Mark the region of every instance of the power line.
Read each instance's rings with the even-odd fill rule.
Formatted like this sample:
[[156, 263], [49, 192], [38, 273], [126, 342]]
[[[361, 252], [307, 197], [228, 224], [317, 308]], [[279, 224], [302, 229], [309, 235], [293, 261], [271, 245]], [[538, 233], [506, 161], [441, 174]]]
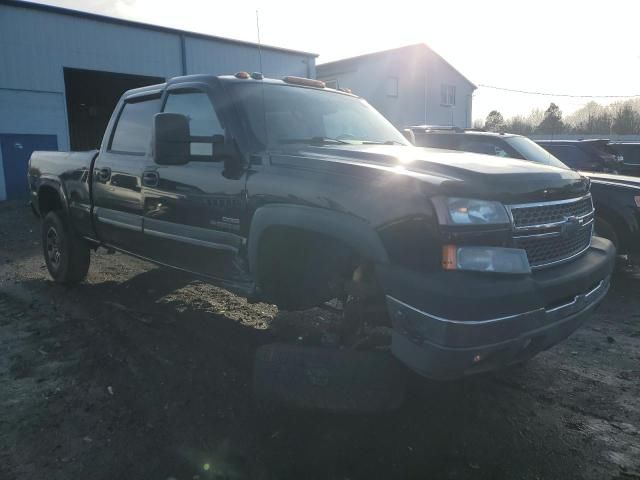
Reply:
[[563, 94], [559, 94], [544, 92], [539, 92], [520, 90], [494, 86], [482, 84], [478, 84], [478, 87], [487, 88], [491, 89], [524, 94], [544, 96], [557, 97], [580, 98], [589, 98], [593, 99], [598, 98], [634, 98], [640, 97], [640, 94], [628, 95], [579, 95]]

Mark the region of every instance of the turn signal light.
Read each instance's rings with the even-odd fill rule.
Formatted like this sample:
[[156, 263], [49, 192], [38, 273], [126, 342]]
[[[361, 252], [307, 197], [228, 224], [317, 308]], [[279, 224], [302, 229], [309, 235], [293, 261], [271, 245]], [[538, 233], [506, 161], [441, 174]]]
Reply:
[[457, 270], [457, 247], [454, 245], [444, 245], [442, 248], [442, 268], [445, 270]]

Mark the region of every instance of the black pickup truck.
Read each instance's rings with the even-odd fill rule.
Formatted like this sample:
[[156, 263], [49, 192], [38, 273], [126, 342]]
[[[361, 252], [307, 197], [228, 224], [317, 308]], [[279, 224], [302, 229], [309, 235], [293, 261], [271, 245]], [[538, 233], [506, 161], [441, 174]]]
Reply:
[[28, 171], [33, 207], [43, 220], [42, 239], [47, 268], [55, 281], [70, 285], [82, 281], [88, 271], [91, 249], [102, 246], [192, 273], [250, 298], [269, 301], [285, 309], [302, 309], [332, 301], [344, 305], [344, 344], [357, 345], [372, 322], [390, 332], [389, 349], [405, 365], [429, 378], [454, 378], [521, 362], [561, 341], [581, 325], [607, 293], [616, 250], [608, 240], [592, 236], [594, 212], [587, 178], [573, 171], [514, 159], [501, 159], [470, 153], [428, 151], [414, 146], [364, 100], [346, 92], [326, 88], [322, 82], [291, 77], [277, 80], [243, 72], [230, 76], [192, 75], [124, 93], [110, 121], [99, 151], [82, 153], [33, 152]]

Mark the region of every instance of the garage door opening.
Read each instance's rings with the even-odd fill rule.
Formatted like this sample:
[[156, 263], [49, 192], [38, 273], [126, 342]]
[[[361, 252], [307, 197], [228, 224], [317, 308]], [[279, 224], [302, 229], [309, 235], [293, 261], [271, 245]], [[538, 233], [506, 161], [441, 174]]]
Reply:
[[99, 148], [102, 137], [110, 117], [120, 97], [125, 91], [135, 88], [165, 82], [164, 78], [68, 68], [64, 68], [64, 75], [71, 150], [89, 150]]

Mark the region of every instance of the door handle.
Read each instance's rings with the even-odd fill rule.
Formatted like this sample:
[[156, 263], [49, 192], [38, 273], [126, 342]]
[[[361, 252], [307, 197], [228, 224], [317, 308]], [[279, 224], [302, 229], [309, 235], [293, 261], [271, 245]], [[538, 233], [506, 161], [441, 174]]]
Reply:
[[159, 175], [157, 172], [153, 171], [145, 171], [147, 172], [143, 172], [142, 179], [142, 185], [150, 187], [154, 187], [158, 186], [159, 182]]
[[105, 183], [111, 178], [111, 169], [107, 167], [102, 167], [104, 168], [99, 168], [96, 173], [97, 181]]

